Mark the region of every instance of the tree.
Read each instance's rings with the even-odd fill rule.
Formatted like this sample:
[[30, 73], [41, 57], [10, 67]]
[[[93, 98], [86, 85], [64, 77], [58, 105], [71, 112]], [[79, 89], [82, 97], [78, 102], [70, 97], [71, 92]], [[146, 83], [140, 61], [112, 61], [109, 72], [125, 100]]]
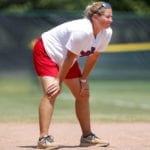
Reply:
[[[83, 10], [87, 4], [91, 2], [92, 0], [53, 0], [0, 0], [0, 8], [1, 10], [12, 11], [16, 11], [20, 10], [25, 12], [29, 11], [42, 10], [67, 10], [71, 11], [76, 10]], [[132, 12], [137, 13], [141, 13], [139, 14], [150, 12], [150, 1], [148, 0], [119, 0], [121, 1], [115, 0], [105, 0], [111, 4], [114, 11]], [[94, 0], [97, 1], [99, 0]]]

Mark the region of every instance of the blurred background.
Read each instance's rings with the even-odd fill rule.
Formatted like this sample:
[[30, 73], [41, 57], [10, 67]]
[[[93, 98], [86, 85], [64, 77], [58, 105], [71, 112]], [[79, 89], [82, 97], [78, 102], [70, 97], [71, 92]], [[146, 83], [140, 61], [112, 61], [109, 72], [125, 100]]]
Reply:
[[[36, 0], [0, 0], [0, 36], [0, 75], [15, 75], [24, 74], [31, 75], [33, 71], [32, 65], [31, 52], [33, 43], [35, 39], [41, 35], [41, 33], [53, 27], [66, 21], [79, 18], [83, 16], [83, 12], [87, 4], [91, 2], [91, 0], [78, 0], [74, 1], [66, 0]], [[91, 78], [98, 79], [96, 78], [105, 79], [150, 79], [150, 42], [150, 2], [147, 0], [138, 0], [134, 1], [122, 0], [119, 2], [116, 0], [112, 0], [114, 1], [109, 1], [111, 4], [114, 12], [113, 17], [114, 21], [112, 25], [113, 33], [112, 39], [108, 48], [100, 60], [95, 70], [91, 76]]]
[[[0, 0], [0, 79], [0, 121], [15, 120], [15, 121], [24, 119], [29, 121], [36, 120], [37, 107], [40, 99], [41, 93], [37, 79], [37, 78], [33, 69], [32, 58], [32, 47], [35, 39], [39, 37], [41, 33], [63, 22], [83, 17], [83, 13], [85, 6], [93, 1], [90, 0], [29, 0]], [[113, 120], [118, 119], [118, 114], [123, 114], [122, 120], [124, 120], [125, 116], [130, 116], [136, 114], [137, 118], [134, 119], [135, 115], [131, 120], [136, 120], [145, 119], [139, 117], [142, 111], [146, 115], [145, 120], [148, 120], [148, 116], [150, 112], [150, 101], [149, 103], [150, 96], [149, 91], [150, 93], [150, 0], [138, 0], [134, 1], [126, 0], [109, 0], [108, 2], [112, 5], [113, 11], [113, 25], [112, 23], [113, 35], [110, 44], [106, 50], [102, 55], [101, 58], [90, 76], [93, 88], [96, 93], [92, 95], [98, 99], [101, 97], [100, 106], [93, 112], [93, 116], [95, 115], [98, 120], [102, 119], [107, 120], [108, 116], [112, 113], [112, 109], [115, 115]], [[68, 102], [64, 104], [58, 102], [59, 111], [61, 112], [56, 111], [56, 118], [66, 110], [70, 109], [72, 104]], [[97, 100], [93, 101], [92, 108], [97, 107]], [[130, 110], [121, 113], [121, 109], [125, 107]], [[60, 99], [67, 99], [66, 91]], [[78, 60], [83, 64], [85, 60]], [[105, 115], [98, 116], [99, 112]], [[129, 114], [125, 114], [131, 111], [135, 111]], [[110, 98], [105, 96], [110, 94]], [[110, 107], [107, 106], [113, 106], [110, 111]], [[140, 112], [136, 113], [138, 109]], [[110, 114], [108, 112], [109, 109]]]

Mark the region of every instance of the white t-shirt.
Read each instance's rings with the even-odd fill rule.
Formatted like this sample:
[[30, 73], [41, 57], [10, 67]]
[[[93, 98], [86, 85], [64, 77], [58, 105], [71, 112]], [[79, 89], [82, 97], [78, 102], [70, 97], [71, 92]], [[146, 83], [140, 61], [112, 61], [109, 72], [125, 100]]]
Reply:
[[103, 52], [107, 46], [111, 38], [112, 34], [112, 30], [111, 28], [107, 28], [107, 29], [101, 31], [95, 38], [93, 32], [92, 24], [89, 19], [85, 18], [81, 19], [79, 19], [72, 21], [67, 22], [57, 26], [52, 29], [48, 30], [48, 31], [43, 33], [42, 36], [43, 43], [46, 51], [49, 57], [55, 62], [59, 65], [63, 65], [62, 64], [66, 56], [68, 50], [77, 55], [80, 57], [85, 56], [87, 56], [94, 52], [94, 51]]

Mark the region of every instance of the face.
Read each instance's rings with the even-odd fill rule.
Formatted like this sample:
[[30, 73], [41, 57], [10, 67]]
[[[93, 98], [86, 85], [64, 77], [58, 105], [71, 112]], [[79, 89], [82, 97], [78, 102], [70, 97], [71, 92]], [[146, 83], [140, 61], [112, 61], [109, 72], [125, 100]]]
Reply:
[[99, 17], [100, 23], [103, 28], [107, 28], [110, 27], [110, 26], [112, 22], [112, 9], [105, 9], [105, 10], [104, 14], [103, 14]]
[[103, 14], [100, 15], [96, 14], [95, 15], [95, 20], [94, 18], [97, 29], [102, 30], [102, 29], [106, 29], [106, 28], [110, 27], [110, 26], [112, 22], [112, 10], [110, 7], [109, 9], [105, 9]]

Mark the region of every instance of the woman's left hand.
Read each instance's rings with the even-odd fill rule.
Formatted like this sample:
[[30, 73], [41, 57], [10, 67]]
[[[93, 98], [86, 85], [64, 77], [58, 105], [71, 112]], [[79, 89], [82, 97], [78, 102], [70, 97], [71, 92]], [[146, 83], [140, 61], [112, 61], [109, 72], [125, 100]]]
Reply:
[[80, 95], [83, 96], [89, 96], [89, 86], [88, 82], [83, 83], [85, 82], [80, 82], [81, 86]]

